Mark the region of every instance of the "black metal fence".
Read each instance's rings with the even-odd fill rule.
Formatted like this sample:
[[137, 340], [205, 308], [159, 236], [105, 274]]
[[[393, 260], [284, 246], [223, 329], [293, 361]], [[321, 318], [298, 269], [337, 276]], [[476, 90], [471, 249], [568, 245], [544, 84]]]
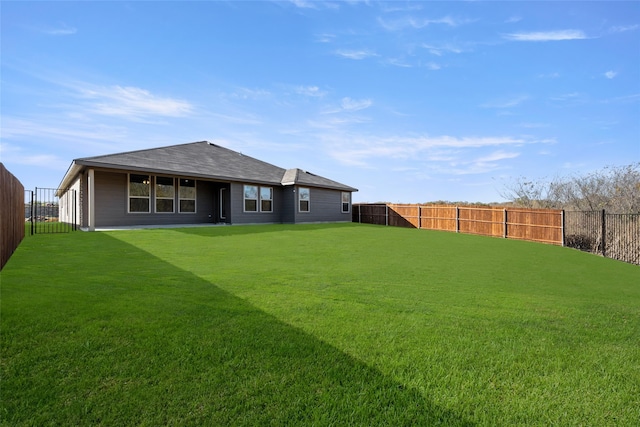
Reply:
[[564, 245], [570, 247], [598, 254], [610, 258], [634, 264], [640, 265], [640, 214], [610, 214], [602, 211], [565, 211]]
[[65, 233], [72, 231], [77, 230], [76, 207], [77, 199], [75, 191], [71, 190], [65, 193], [64, 206], [61, 207], [60, 193], [58, 189], [48, 188], [37, 188], [33, 191], [26, 191], [25, 200], [25, 221], [29, 222], [30, 235], [38, 234]]

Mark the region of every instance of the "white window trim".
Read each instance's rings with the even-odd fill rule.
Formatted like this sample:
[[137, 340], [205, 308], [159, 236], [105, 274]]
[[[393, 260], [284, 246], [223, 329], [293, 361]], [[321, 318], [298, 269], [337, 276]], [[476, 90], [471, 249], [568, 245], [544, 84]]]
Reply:
[[[163, 214], [174, 214], [176, 211], [176, 186], [175, 177], [163, 176], [155, 176], [154, 183], [154, 213], [162, 215]], [[158, 178], [169, 178], [173, 180], [174, 194], [172, 198], [168, 197], [158, 197], [157, 188], [158, 182]], [[173, 200], [173, 208], [171, 212], [159, 212], [157, 209], [157, 200]]]
[[[260, 193], [259, 195], [260, 188], [258, 185], [248, 184], [243, 184], [243, 213], [256, 213], [260, 212]], [[257, 191], [255, 199], [246, 197], [246, 187], [256, 187]], [[249, 200], [255, 200], [256, 204], [256, 209], [254, 210], [246, 210], [246, 201]]]
[[[127, 173], [127, 214], [147, 214], [151, 213], [151, 189], [152, 191], [151, 182], [151, 175]], [[149, 191], [149, 196], [143, 197], [145, 196], [133, 196], [129, 193], [131, 193], [131, 175], [136, 175], [147, 176]], [[149, 209], [146, 211], [131, 211], [131, 198], [140, 199], [149, 199]]]
[[[350, 213], [351, 211], [351, 193], [347, 192], [341, 192], [341, 213]], [[345, 201], [344, 203], [343, 198], [345, 194], [347, 194], [349, 199], [348, 202], [346, 202], [348, 205], [348, 207], [346, 211], [342, 208], [344, 208]]]
[[[259, 208], [260, 212], [271, 213], [273, 213], [274, 197], [273, 187], [266, 187], [260, 186], [259, 189], [259, 195], [258, 193], [259, 201]], [[269, 210], [263, 210], [262, 207], [262, 201], [264, 200], [269, 200], [271, 203], [271, 209]], [[269, 199], [263, 199], [262, 196], [262, 189], [268, 189], [270, 190], [271, 198]]]
[[[298, 203], [297, 201], [298, 207], [298, 212], [301, 213], [310, 213], [311, 211], [311, 193], [310, 188], [306, 187], [299, 187], [298, 190]], [[301, 197], [302, 191], [300, 190], [307, 190], [309, 195], [309, 199], [307, 201], [308, 205], [308, 209], [306, 210], [301, 210], [301, 201], [302, 201]]]
[[[192, 214], [192, 215], [197, 213], [197, 180], [193, 180], [194, 184], [193, 188], [194, 188], [195, 193], [195, 197], [193, 198], [185, 198], [181, 197], [180, 192], [180, 188], [182, 187], [179, 182], [183, 179], [186, 180], [190, 180], [190, 178], [178, 178], [178, 195], [177, 193], [178, 204], [177, 209], [179, 214], [188, 214], [186, 215]], [[194, 202], [194, 211], [192, 212], [183, 212], [180, 208], [180, 202], [183, 200], [193, 200]], [[186, 187], [185, 185], [185, 188], [190, 188], [192, 187]]]

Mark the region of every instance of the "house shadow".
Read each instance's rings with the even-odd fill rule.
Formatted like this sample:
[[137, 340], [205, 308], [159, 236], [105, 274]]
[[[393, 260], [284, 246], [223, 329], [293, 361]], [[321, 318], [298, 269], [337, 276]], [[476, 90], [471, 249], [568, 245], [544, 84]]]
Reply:
[[[193, 274], [117, 238], [117, 234], [95, 233], [91, 238], [96, 251], [90, 256], [66, 257], [66, 268], [73, 268], [75, 281], [66, 292], [84, 292], [86, 304], [93, 304], [85, 330], [66, 331], [63, 323], [58, 331], [65, 344], [84, 352], [68, 354], [62, 348], [50, 350], [61, 366], [68, 366], [73, 375], [60, 373], [66, 391], [73, 388], [75, 395], [62, 402], [56, 389], [36, 401], [5, 402], [7, 421], [26, 422], [31, 409], [48, 405], [54, 415], [58, 406], [81, 405], [66, 419], [47, 419], [49, 423], [72, 424], [108, 424], [124, 413], [134, 414], [133, 424], [168, 425], [184, 423], [190, 425], [311, 425], [472, 426], [470, 422], [457, 414], [436, 405], [418, 391], [398, 382], [331, 345], [268, 314], [242, 299]], [[261, 227], [220, 227], [220, 233], [261, 233]], [[307, 230], [328, 225], [282, 225], [278, 230]], [[101, 276], [94, 274], [104, 265], [112, 265], [111, 274]], [[5, 383], [3, 396], [11, 396], [12, 383]], [[205, 233], [206, 229], [180, 229], [186, 233]], [[21, 382], [38, 386], [40, 379], [34, 378]], [[74, 366], [83, 366], [87, 372], [79, 372]], [[53, 269], [51, 274], [67, 274]], [[100, 344], [85, 347], [84, 342]], [[140, 266], [132, 272], [130, 266]]]

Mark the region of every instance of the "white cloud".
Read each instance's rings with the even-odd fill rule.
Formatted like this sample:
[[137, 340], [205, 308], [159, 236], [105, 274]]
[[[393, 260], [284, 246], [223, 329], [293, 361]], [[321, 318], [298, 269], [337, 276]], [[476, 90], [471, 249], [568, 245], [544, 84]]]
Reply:
[[392, 31], [400, 31], [406, 28], [421, 29], [436, 24], [445, 25], [451, 27], [455, 27], [469, 23], [471, 21], [464, 19], [459, 19], [448, 16], [444, 16], [440, 18], [433, 19], [429, 18], [424, 18], [412, 16], [408, 16], [400, 19], [392, 20], [385, 20], [381, 18], [378, 18], [378, 22], [385, 30]]
[[481, 105], [482, 107], [487, 108], [492, 108], [503, 109], [516, 107], [524, 102], [530, 98], [526, 95], [522, 95], [512, 98], [492, 101]]
[[[510, 146], [521, 146], [527, 144], [547, 142], [533, 140], [523, 137], [454, 137], [445, 135], [437, 137], [384, 137], [350, 135], [346, 136], [342, 135], [331, 138], [326, 142], [335, 147], [330, 154], [340, 162], [352, 165], [366, 166], [371, 159], [398, 159], [402, 160], [423, 158], [428, 161], [460, 159], [467, 150], [489, 147]], [[517, 153], [502, 151], [497, 152], [480, 159], [486, 162], [516, 157]], [[461, 159], [459, 163], [465, 163]], [[349, 141], [346, 145], [345, 141]]]
[[615, 78], [616, 77], [618, 73], [610, 70], [605, 73], [604, 74], [606, 78], [611, 79]]
[[335, 34], [326, 33], [322, 33], [320, 34], [316, 34], [315, 37], [317, 42], [324, 43], [329, 43], [334, 41], [337, 37]]
[[430, 62], [431, 63], [427, 63], [426, 66], [429, 70], [433, 70], [434, 71], [439, 70], [443, 67], [442, 66], [436, 63]]
[[423, 44], [422, 47], [428, 50], [432, 54], [437, 56], [441, 56], [445, 53], [454, 53], [458, 54], [463, 52], [464, 50], [459, 47], [449, 43], [440, 45], [427, 44]]
[[144, 89], [135, 87], [109, 86], [91, 86], [82, 84], [76, 88], [82, 98], [89, 100], [89, 107], [92, 112], [103, 115], [124, 117], [135, 120], [142, 118], [157, 116], [172, 117], [180, 117], [188, 114], [194, 109], [191, 104], [183, 100], [157, 96]]
[[640, 25], [636, 24], [635, 25], [619, 26], [615, 26], [610, 29], [611, 32], [618, 33], [630, 31], [634, 31], [640, 28]]
[[61, 24], [59, 27], [53, 28], [49, 28], [41, 30], [45, 34], [57, 36], [62, 35], [73, 35], [77, 33], [77, 29], [73, 27], [71, 27], [65, 24]]
[[289, 0], [289, 2], [298, 8], [303, 9], [312, 9], [316, 10], [323, 9], [339, 9], [340, 7], [339, 2], [320, 1], [312, 0]]
[[299, 86], [295, 88], [295, 92], [299, 94], [304, 96], [315, 97], [324, 97], [326, 94], [326, 92], [321, 90], [319, 87], [315, 86]]
[[27, 119], [9, 116], [3, 116], [2, 135], [3, 139], [24, 139], [73, 141], [86, 143], [90, 141], [106, 142], [120, 140], [124, 139], [126, 132], [123, 128], [112, 126], [100, 125], [93, 123], [85, 123], [78, 120], [66, 121], [59, 118], [36, 117]]
[[536, 32], [527, 32], [507, 34], [503, 35], [503, 38], [514, 41], [540, 42], [553, 41], [576, 40], [588, 38], [582, 30], [557, 30], [556, 31]]
[[69, 161], [65, 160], [54, 154], [44, 153], [42, 148], [36, 150], [23, 148], [23, 147], [2, 143], [0, 147], [1, 147], [3, 162], [11, 164], [23, 165], [33, 167], [44, 168], [52, 170], [63, 170], [69, 165]]
[[376, 53], [369, 50], [364, 49], [362, 50], [339, 50], [335, 52], [336, 55], [341, 56], [348, 59], [359, 60], [374, 56], [378, 56]]
[[369, 99], [356, 100], [346, 97], [341, 100], [341, 106], [344, 111], [355, 111], [365, 109], [370, 107], [373, 103], [373, 101]]
[[505, 20], [505, 23], [516, 23], [521, 21], [523, 19], [519, 16], [512, 16]]
[[301, 0], [289, 0], [293, 5], [299, 8], [304, 8], [317, 9], [317, 5], [313, 1]]
[[552, 101], [564, 104], [573, 105], [586, 103], [587, 99], [584, 94], [576, 92], [562, 94], [549, 98]]
[[507, 152], [502, 150], [498, 150], [486, 156], [475, 159], [475, 163], [483, 163], [500, 161], [501, 160], [514, 158], [519, 156], [521, 153], [511, 152]]
[[387, 64], [398, 67], [405, 68], [412, 68], [412, 65], [404, 60], [399, 58], [390, 58], [385, 61], [386, 65]]

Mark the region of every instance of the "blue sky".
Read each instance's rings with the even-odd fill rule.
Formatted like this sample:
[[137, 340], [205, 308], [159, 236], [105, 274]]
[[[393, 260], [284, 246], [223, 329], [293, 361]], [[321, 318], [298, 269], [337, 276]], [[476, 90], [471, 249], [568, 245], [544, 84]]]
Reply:
[[640, 161], [640, 2], [318, 2], [300, 0], [287, 2], [1, 2], [0, 160], [28, 188], [57, 186], [74, 158], [207, 140], [285, 168], [298, 167], [358, 188], [355, 202], [500, 201], [506, 184], [519, 177], [542, 179], [579, 174]]

